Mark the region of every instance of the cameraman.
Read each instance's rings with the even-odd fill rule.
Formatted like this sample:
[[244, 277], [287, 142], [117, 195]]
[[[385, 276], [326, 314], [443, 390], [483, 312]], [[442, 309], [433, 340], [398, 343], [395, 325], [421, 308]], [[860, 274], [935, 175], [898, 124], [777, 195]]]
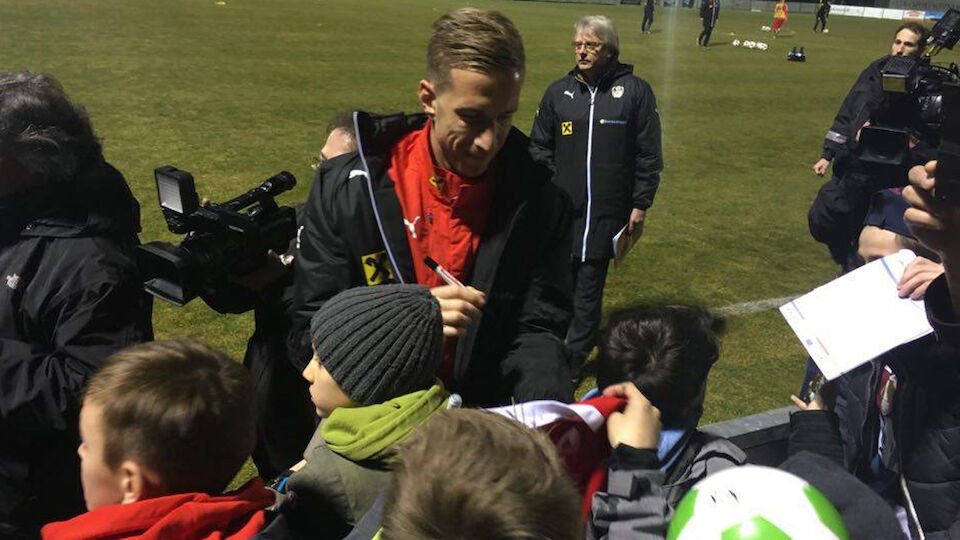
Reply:
[[51, 76], [22, 73], [0, 73], [0, 293], [0, 537], [34, 536], [45, 521], [67, 519], [85, 511], [77, 452], [79, 394], [86, 381], [107, 356], [126, 346], [152, 339], [150, 299], [142, 291], [133, 256], [139, 230], [139, 207], [122, 175], [106, 162], [85, 110], [71, 103], [59, 84]]
[[[308, 389], [299, 371], [290, 360], [287, 347], [287, 338], [292, 325], [293, 287], [293, 262], [299, 239], [294, 236], [285, 254], [270, 254], [268, 266], [253, 273], [240, 276], [232, 275], [214, 285], [210, 294], [203, 295], [203, 300], [214, 309], [222, 313], [241, 313], [254, 310], [255, 331], [249, 339], [243, 361], [254, 381], [254, 397], [256, 405], [256, 443], [252, 457], [261, 477], [271, 479], [302, 459], [302, 454], [316, 428], [316, 412], [310, 400]], [[351, 113], [342, 113], [335, 116], [328, 126], [328, 136], [317, 157], [318, 167], [328, 160], [356, 150]], [[297, 204], [296, 216], [298, 227], [302, 222], [304, 204]]]
[[833, 178], [822, 186], [808, 214], [810, 232], [815, 239], [827, 245], [834, 260], [847, 271], [859, 265], [854, 244], [866, 213], [867, 205], [873, 193], [884, 187], [874, 173], [861, 165], [855, 152], [860, 132], [883, 103], [882, 70], [890, 58], [896, 56], [920, 56], [924, 49], [928, 35], [928, 30], [918, 23], [909, 22], [901, 25], [896, 31], [890, 54], [871, 63], [860, 75], [843, 102], [825, 139], [821, 157], [813, 166], [814, 173], [822, 177], [833, 162]]

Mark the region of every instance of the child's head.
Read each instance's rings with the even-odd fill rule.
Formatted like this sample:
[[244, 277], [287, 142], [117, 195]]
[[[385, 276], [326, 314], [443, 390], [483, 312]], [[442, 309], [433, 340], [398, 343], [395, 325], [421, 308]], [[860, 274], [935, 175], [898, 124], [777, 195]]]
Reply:
[[699, 411], [702, 406], [708, 372], [719, 356], [719, 335], [724, 329], [723, 320], [703, 308], [683, 306], [644, 307], [627, 310], [613, 315], [601, 336], [597, 373], [598, 387], [602, 389], [621, 382], [633, 382], [660, 411], [665, 421], [682, 420]]
[[310, 384], [310, 394], [319, 416], [326, 417], [338, 407], [362, 406], [380, 403], [430, 386], [443, 355], [443, 324], [439, 304], [427, 287], [420, 285], [382, 285], [373, 287], [360, 287], [344, 291], [330, 299], [314, 314], [311, 324], [311, 334], [315, 355], [303, 371], [303, 376]]
[[525, 427], [514, 420], [486, 411], [462, 409], [451, 409], [436, 414], [399, 447], [384, 511], [382, 535], [384, 539], [458, 538], [464, 540], [480, 540], [551, 538], [557, 540], [583, 538], [583, 529], [580, 519], [580, 501], [554, 447], [545, 434]]
[[169, 494], [197, 492], [216, 494], [225, 489], [252, 451], [254, 444], [254, 427], [252, 385], [245, 368], [221, 352], [195, 341], [157, 341], [130, 347], [114, 354], [90, 380], [84, 398], [80, 418], [81, 445], [78, 450], [81, 460], [81, 475], [86, 503], [89, 511], [110, 504], [131, 502]]

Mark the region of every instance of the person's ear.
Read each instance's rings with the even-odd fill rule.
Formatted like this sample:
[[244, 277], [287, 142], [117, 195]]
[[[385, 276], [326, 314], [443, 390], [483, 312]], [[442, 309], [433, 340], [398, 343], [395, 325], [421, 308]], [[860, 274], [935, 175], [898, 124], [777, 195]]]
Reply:
[[128, 504], [163, 495], [156, 474], [134, 461], [126, 459], [119, 467], [118, 472], [122, 497], [121, 504]]
[[424, 113], [433, 118], [436, 114], [436, 101], [437, 95], [435, 83], [425, 80], [421, 80], [419, 84], [418, 93], [418, 97]]

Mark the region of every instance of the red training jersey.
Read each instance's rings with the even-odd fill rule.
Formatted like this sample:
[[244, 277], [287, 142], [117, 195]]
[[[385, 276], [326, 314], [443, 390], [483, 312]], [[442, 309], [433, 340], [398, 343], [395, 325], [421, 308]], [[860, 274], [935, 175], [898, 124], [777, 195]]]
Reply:
[[[446, 284], [423, 260], [428, 255], [462, 282], [469, 280], [483, 231], [486, 224], [494, 192], [495, 176], [491, 168], [480, 178], [466, 178], [437, 166], [430, 145], [431, 121], [423, 129], [409, 133], [391, 149], [389, 175], [394, 181], [410, 248], [417, 282], [432, 288]], [[446, 383], [451, 381], [453, 373], [453, 356], [456, 340], [449, 340], [446, 345], [444, 359], [439, 375]]]

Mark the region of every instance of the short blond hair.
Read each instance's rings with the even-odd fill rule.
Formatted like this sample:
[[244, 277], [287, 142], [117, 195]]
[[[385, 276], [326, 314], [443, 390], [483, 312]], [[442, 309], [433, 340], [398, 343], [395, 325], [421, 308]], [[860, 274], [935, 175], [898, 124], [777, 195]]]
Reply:
[[198, 341], [173, 340], [149, 342], [124, 349], [109, 357], [102, 368], [90, 378], [84, 399], [84, 407], [92, 404], [102, 407], [102, 425], [104, 440], [104, 462], [113, 470], [125, 460], [133, 460], [158, 473], [164, 489], [169, 493], [205, 492], [216, 495], [225, 489], [253, 450], [255, 436], [252, 383], [246, 369], [227, 355]]
[[463, 8], [445, 14], [434, 22], [427, 50], [427, 69], [430, 80], [442, 87], [449, 81], [450, 70], [456, 68], [492, 75], [502, 73], [515, 73], [522, 77], [525, 71], [525, 55], [522, 37], [512, 22], [500, 12], [480, 10], [473, 8]]
[[584, 531], [580, 516], [580, 501], [553, 445], [544, 433], [527, 428], [514, 420], [487, 411], [453, 409], [439, 412], [399, 447], [384, 512], [382, 535], [384, 539], [399, 540], [456, 538], [461, 540], [536, 539], [571, 540], [583, 538]]

